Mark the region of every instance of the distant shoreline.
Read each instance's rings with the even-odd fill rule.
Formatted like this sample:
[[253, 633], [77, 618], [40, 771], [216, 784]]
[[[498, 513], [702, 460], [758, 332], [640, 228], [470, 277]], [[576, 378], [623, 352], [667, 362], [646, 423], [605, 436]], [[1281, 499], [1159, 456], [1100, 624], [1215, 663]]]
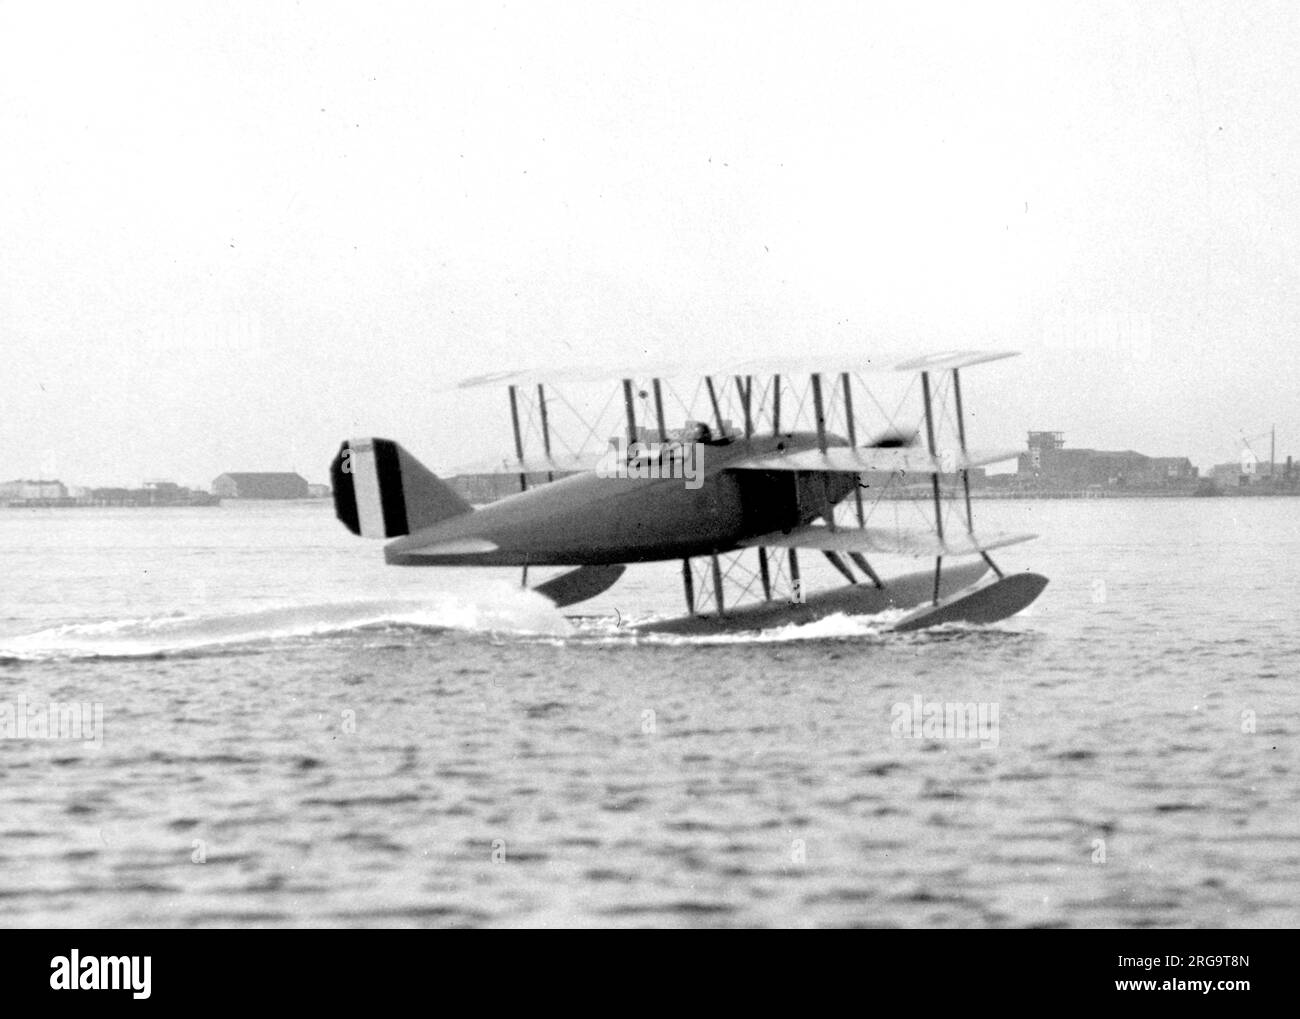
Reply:
[[25, 509], [170, 509], [215, 508], [231, 504], [263, 505], [331, 503], [331, 496], [308, 496], [310, 497], [280, 499], [270, 498], [265, 499], [221, 497], [210, 497], [206, 500], [159, 502], [106, 501], [102, 500], [86, 501], [70, 499], [64, 500], [12, 500], [0, 503], [0, 509], [20, 510]]

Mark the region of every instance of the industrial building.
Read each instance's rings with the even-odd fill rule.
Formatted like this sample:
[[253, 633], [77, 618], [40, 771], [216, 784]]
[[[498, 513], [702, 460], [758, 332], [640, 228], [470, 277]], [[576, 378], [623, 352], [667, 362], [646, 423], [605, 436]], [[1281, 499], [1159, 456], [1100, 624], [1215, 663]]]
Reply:
[[1297, 472], [1291, 456], [1287, 457], [1285, 463], [1259, 462], [1252, 455], [1244, 454], [1239, 461], [1217, 464], [1209, 469], [1209, 476], [1217, 485], [1224, 489], [1294, 488], [1297, 481]]
[[91, 489], [77, 501], [81, 504], [106, 507], [158, 507], [215, 506], [220, 504], [220, 498], [202, 491], [188, 488], [169, 481], [148, 481], [140, 488], [107, 487]]
[[1018, 456], [1017, 483], [1036, 487], [1077, 491], [1111, 488], [1142, 489], [1194, 489], [1199, 479], [1198, 469], [1185, 457], [1153, 457], [1130, 450], [1110, 451], [1065, 448], [1063, 433], [1058, 431], [1030, 431], [1028, 435], [1027, 450]]
[[295, 472], [230, 472], [218, 476], [212, 483], [212, 494], [223, 498], [246, 499], [304, 499], [310, 496], [308, 482]]
[[64, 484], [57, 480], [14, 480], [0, 483], [0, 502], [51, 502], [68, 498], [68, 493]]

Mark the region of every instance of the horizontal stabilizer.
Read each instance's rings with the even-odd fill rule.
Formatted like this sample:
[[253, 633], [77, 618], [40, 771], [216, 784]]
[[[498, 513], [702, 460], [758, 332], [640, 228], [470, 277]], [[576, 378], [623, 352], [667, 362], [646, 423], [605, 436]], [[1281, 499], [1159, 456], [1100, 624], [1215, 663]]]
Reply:
[[472, 507], [444, 482], [439, 479], [396, 442], [380, 437], [345, 441], [330, 466], [336, 516], [353, 533], [364, 537], [387, 538], [402, 536], [452, 517], [470, 512]]
[[945, 557], [968, 556], [1034, 539], [1034, 534], [1008, 535], [996, 534], [984, 539], [968, 534], [951, 535], [942, 541], [933, 530], [905, 530], [890, 528], [869, 528], [843, 527], [833, 530], [824, 525], [811, 525], [786, 532], [775, 532], [747, 540], [741, 544], [751, 547], [811, 548], [825, 551], [862, 552], [919, 557]]
[[727, 469], [760, 470], [820, 471], [849, 473], [898, 472], [927, 474], [951, 473], [1018, 458], [1020, 450], [971, 450], [964, 453], [954, 450], [934, 455], [923, 449], [900, 447], [866, 448], [831, 447], [824, 452], [817, 450], [802, 450], [751, 457], [727, 464]]
[[582, 566], [562, 574], [533, 589], [548, 598], [558, 607], [562, 608], [588, 600], [606, 591], [618, 581], [626, 570], [626, 566], [621, 564]]

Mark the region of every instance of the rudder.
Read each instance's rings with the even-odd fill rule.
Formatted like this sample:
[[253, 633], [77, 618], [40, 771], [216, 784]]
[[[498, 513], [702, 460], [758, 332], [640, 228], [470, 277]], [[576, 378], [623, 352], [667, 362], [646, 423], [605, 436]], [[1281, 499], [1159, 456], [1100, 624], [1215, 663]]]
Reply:
[[469, 504], [400, 445], [389, 439], [369, 438], [344, 441], [331, 465], [330, 472], [336, 516], [353, 533], [364, 537], [385, 538], [398, 537], [472, 510]]

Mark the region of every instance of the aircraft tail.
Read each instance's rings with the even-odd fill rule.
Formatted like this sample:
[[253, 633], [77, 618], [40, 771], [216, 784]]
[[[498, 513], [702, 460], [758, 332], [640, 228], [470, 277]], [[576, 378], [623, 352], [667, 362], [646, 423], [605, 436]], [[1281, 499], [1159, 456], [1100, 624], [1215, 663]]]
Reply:
[[379, 438], [345, 440], [331, 465], [330, 473], [336, 516], [353, 533], [364, 537], [385, 538], [398, 537], [472, 510], [471, 505], [395, 441]]

